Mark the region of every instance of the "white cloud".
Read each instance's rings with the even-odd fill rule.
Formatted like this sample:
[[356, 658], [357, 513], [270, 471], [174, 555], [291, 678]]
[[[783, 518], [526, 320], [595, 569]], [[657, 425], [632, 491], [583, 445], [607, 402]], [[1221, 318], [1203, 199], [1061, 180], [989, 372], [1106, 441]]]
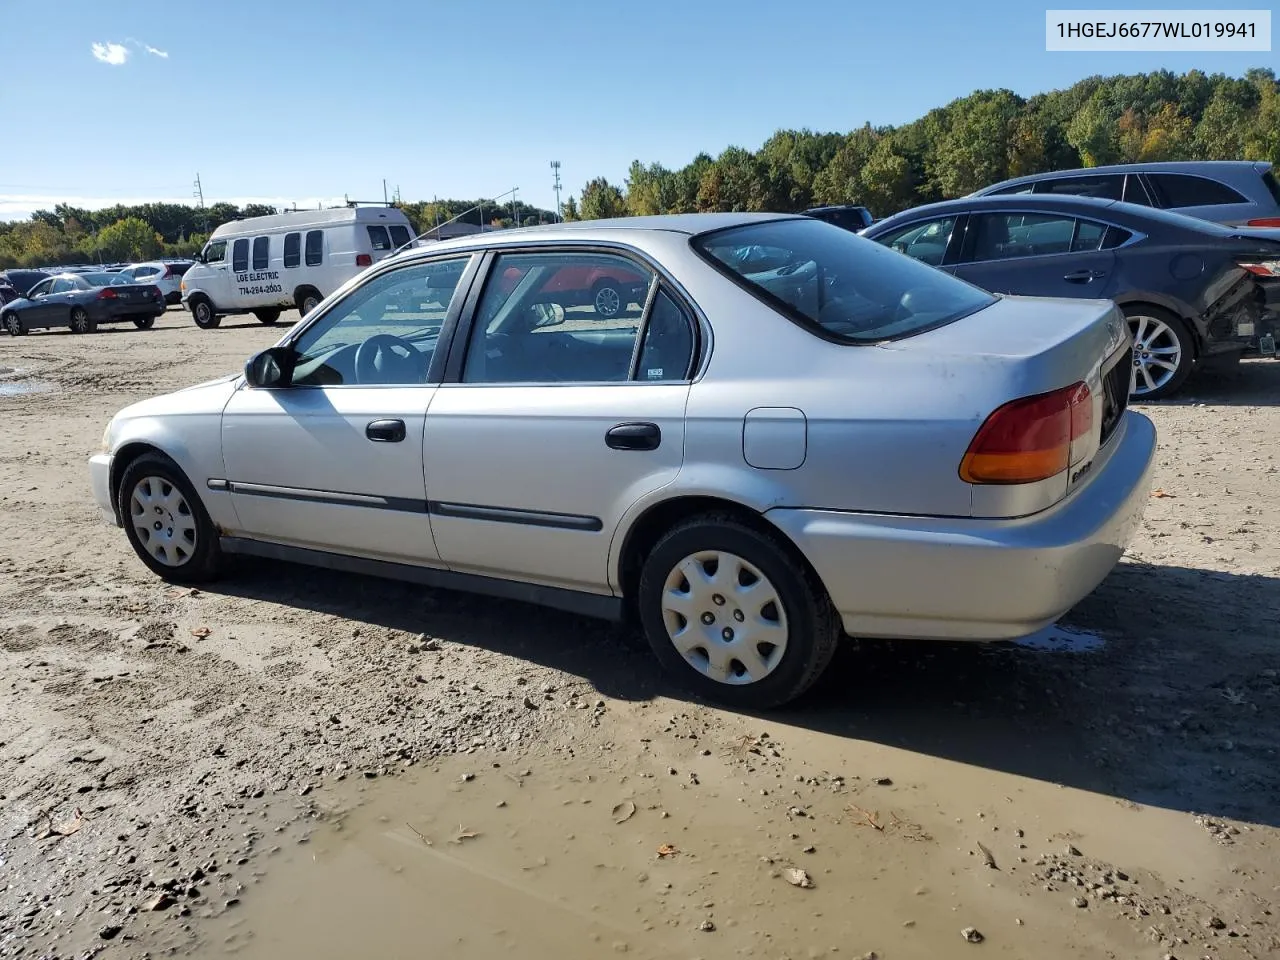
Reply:
[[94, 58], [99, 61], [111, 65], [122, 65], [127, 61], [130, 51], [124, 45], [116, 43], [98, 43], [94, 42], [91, 48]]
[[147, 53], [161, 58], [168, 59], [169, 55], [168, 51], [163, 51], [151, 46], [144, 44], [144, 48]]

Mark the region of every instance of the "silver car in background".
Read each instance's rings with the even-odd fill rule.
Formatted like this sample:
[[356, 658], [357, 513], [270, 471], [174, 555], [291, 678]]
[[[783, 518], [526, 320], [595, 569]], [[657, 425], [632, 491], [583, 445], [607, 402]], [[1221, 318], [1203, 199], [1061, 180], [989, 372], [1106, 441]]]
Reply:
[[[226, 554], [251, 554], [511, 598], [640, 623], [664, 667], [700, 694], [751, 709], [795, 699], [821, 675], [842, 636], [992, 640], [1021, 637], [1051, 623], [1096, 587], [1122, 555], [1146, 505], [1156, 439], [1150, 420], [1127, 408], [1131, 339], [1120, 312], [1109, 302], [998, 297], [833, 225], [800, 215], [704, 214], [577, 223], [502, 232], [404, 251], [349, 281], [240, 373], [127, 407], [113, 418], [90, 465], [93, 493], [107, 521], [122, 526], [142, 562], [166, 580], [203, 581], [216, 577]], [[642, 277], [642, 302], [607, 319], [580, 305], [580, 287], [604, 270]]]

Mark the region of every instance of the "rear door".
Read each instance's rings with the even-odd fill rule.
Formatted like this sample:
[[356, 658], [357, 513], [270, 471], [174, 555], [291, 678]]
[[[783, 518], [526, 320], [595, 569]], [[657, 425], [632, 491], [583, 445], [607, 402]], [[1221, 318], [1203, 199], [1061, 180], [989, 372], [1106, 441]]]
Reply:
[[[455, 340], [445, 377], [428, 410], [425, 437], [425, 475], [436, 545], [451, 570], [609, 594], [609, 544], [624, 514], [637, 500], [676, 478], [684, 459], [684, 418], [697, 339], [691, 313], [648, 267], [617, 252], [540, 249], [495, 255], [469, 327]], [[578, 273], [585, 268], [632, 272], [645, 277], [644, 306], [627, 306], [607, 319], [572, 294], [558, 300], [559, 271]]]
[[971, 214], [955, 275], [993, 293], [1050, 297], [1087, 298], [1103, 297], [1110, 283], [1116, 255], [1104, 242], [1109, 238], [1107, 224], [1051, 213], [1001, 211]]

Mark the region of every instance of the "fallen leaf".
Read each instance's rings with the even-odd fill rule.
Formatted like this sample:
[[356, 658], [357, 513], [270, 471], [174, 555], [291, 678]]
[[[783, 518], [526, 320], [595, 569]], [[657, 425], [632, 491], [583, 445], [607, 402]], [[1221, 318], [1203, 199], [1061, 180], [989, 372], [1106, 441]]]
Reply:
[[194, 588], [178, 588], [167, 593], [168, 597], [176, 599], [184, 597], [191, 597], [199, 594], [199, 590]]
[[192, 636], [201, 639], [207, 638], [212, 632], [210, 628], [203, 626], [195, 628], [193, 628], [190, 632]]
[[657, 853], [659, 858], [668, 858], [679, 852], [677, 848], [673, 844], [665, 843], [659, 846]]
[[1161, 488], [1156, 488], [1151, 494], [1152, 497], [1157, 498], [1176, 498], [1176, 495], [1168, 493]]
[[998, 869], [995, 857], [991, 850], [978, 840], [977, 845], [983, 857], [985, 865], [993, 869]]
[[631, 818], [636, 812], [636, 806], [633, 801], [628, 800], [615, 805], [611, 813], [615, 823], [620, 824], [625, 822]]
[[459, 831], [454, 840], [455, 843], [460, 843], [466, 840], [476, 838], [480, 835], [479, 833], [467, 830], [460, 824], [459, 827]]
[[72, 835], [80, 830], [85, 823], [81, 810], [77, 809], [73, 818], [61, 823], [52, 823], [34, 839], [40, 841], [56, 837], [64, 837]]
[[784, 872], [784, 876], [789, 884], [805, 889], [812, 888], [814, 884], [811, 878], [805, 870], [797, 868], [790, 868]]

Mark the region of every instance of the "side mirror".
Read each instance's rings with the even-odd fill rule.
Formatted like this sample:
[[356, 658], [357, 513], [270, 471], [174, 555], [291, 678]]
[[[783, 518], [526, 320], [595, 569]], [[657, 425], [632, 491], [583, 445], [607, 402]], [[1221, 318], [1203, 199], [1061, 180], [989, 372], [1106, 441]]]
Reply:
[[244, 374], [248, 385], [257, 388], [279, 388], [291, 386], [293, 367], [296, 361], [296, 355], [289, 347], [272, 347], [260, 352], [249, 359], [244, 368]]
[[534, 328], [541, 328], [563, 324], [567, 319], [564, 307], [557, 303], [536, 303], [531, 306], [535, 316]]

